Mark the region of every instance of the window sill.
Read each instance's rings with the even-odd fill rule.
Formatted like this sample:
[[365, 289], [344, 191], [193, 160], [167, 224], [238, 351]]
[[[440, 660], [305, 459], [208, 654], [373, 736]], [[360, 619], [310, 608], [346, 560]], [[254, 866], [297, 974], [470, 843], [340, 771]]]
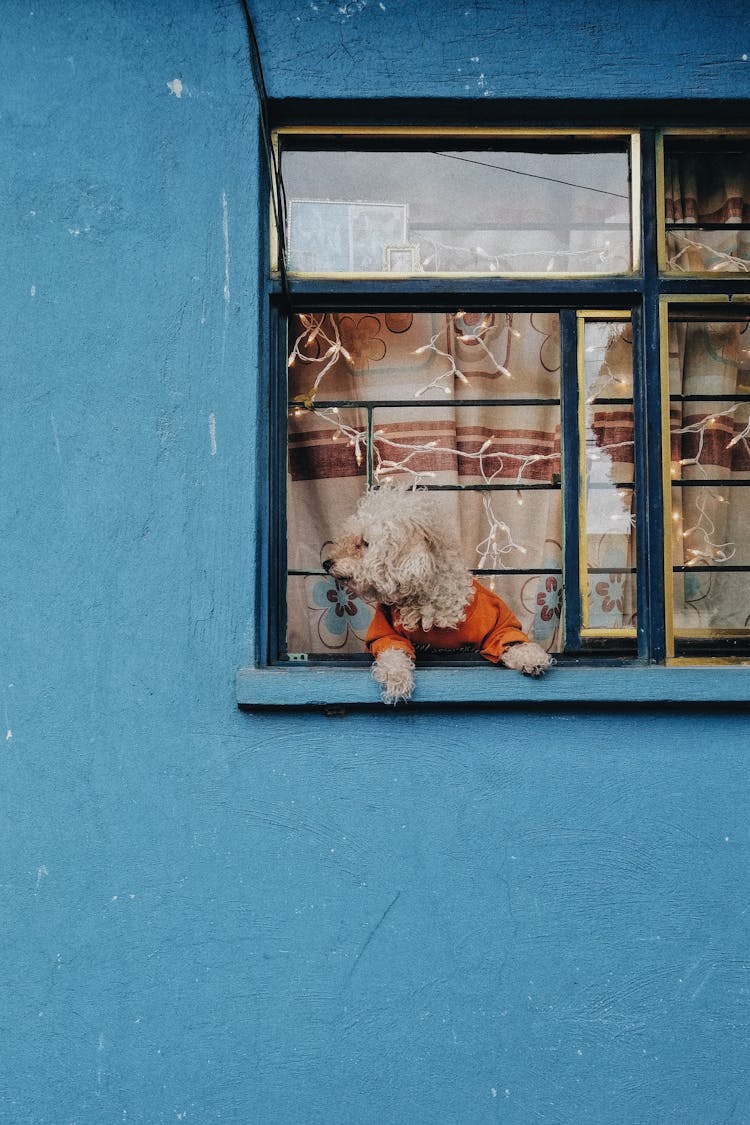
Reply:
[[[544, 704], [640, 704], [747, 703], [750, 699], [750, 665], [719, 666], [683, 666], [557, 667], [543, 677], [536, 679], [491, 666], [451, 667], [417, 669], [414, 694], [410, 703], [397, 705], [398, 712], [419, 705], [485, 705], [506, 706]], [[244, 709], [303, 708], [329, 708], [379, 705], [379, 690], [366, 669], [299, 665], [239, 669], [236, 678], [237, 704]]]

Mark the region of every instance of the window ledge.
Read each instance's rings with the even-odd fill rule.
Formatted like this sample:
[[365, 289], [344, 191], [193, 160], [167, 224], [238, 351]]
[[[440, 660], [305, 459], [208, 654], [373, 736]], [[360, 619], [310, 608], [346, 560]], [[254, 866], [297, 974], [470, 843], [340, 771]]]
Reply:
[[[557, 667], [538, 679], [489, 666], [465, 668], [417, 668], [412, 703], [396, 705], [398, 711], [417, 705], [483, 705], [510, 706], [520, 704], [600, 704], [747, 703], [750, 699], [750, 665], [721, 666]], [[365, 668], [342, 668], [287, 665], [280, 667], [238, 669], [236, 680], [237, 705], [247, 709], [341, 707], [353, 705], [379, 705], [379, 689]]]

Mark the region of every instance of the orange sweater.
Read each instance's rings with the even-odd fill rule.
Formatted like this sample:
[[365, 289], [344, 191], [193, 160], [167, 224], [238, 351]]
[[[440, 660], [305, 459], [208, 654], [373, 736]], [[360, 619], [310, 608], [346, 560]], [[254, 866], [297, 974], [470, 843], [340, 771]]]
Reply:
[[499, 597], [475, 580], [473, 600], [469, 603], [463, 620], [454, 629], [440, 628], [407, 630], [397, 619], [397, 613], [381, 605], [377, 607], [365, 638], [368, 650], [376, 657], [389, 648], [400, 648], [414, 659], [416, 645], [441, 650], [471, 649], [479, 652], [488, 661], [498, 663], [506, 647], [510, 644], [529, 641], [521, 630], [520, 623], [508, 607]]

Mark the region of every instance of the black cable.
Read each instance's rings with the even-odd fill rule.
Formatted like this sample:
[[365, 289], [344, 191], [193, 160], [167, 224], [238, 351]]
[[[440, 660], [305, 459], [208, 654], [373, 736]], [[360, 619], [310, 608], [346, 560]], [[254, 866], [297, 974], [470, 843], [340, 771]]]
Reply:
[[497, 165], [452, 153], [433, 151], [432, 155], [465, 162], [503, 172], [576, 188], [627, 200], [629, 196], [625, 194], [613, 192], [587, 185], [574, 183], [560, 179]]
[[278, 260], [281, 284], [286, 306], [290, 307], [290, 297], [287, 273], [287, 256], [285, 232], [285, 219], [287, 211], [286, 193], [276, 153], [273, 146], [268, 107], [268, 95], [264, 77], [260, 50], [247, 0], [240, 0], [247, 31], [250, 67], [259, 103], [261, 131], [271, 182], [271, 201], [278, 240]]

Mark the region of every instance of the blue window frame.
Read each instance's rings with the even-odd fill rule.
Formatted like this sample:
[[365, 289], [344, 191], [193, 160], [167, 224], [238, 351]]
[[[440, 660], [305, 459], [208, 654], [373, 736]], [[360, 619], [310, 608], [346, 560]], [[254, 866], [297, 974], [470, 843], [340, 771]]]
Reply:
[[[750, 329], [750, 133], [688, 129], [485, 130], [289, 128], [277, 132], [277, 211], [287, 217], [272, 252], [269, 319], [267, 502], [262, 530], [262, 584], [257, 603], [259, 630], [255, 666], [238, 674], [238, 700], [244, 705], [377, 702], [375, 687], [362, 672], [363, 654], [289, 643], [291, 582], [324, 579], [315, 561], [299, 566], [287, 521], [289, 460], [307, 440], [286, 425], [292, 415], [327, 427], [325, 441], [348, 437], [362, 458], [359, 485], [378, 482], [386, 458], [378, 418], [416, 416], [413, 393], [320, 394], [325, 379], [346, 343], [338, 326], [412, 317], [411, 324], [499, 321], [524, 324], [536, 314], [557, 321], [559, 469], [541, 482], [561, 500], [560, 557], [553, 565], [479, 567], [480, 577], [522, 577], [528, 569], [541, 582], [560, 579], [558, 667], [541, 683], [495, 674], [480, 662], [432, 660], [420, 667], [415, 703], [567, 700], [747, 699], [750, 629], [743, 594], [750, 553], [737, 529], [750, 521], [750, 372], [745, 384], [745, 339]], [[481, 492], [537, 493], [539, 482], [489, 477], [435, 484], [426, 468], [417, 482], [472, 504]], [[501, 172], [517, 184], [505, 197], [504, 217], [479, 245], [476, 234], [486, 176]], [[538, 254], [529, 270], [524, 248], [551, 238], [543, 205], [551, 190], [571, 201], [575, 232], [551, 232], [557, 258]], [[437, 159], [452, 166], [447, 189], [425, 204], [419, 195]], [[455, 221], [449, 239], [437, 225], [454, 215], [464, 181], [473, 211], [468, 231]], [[623, 551], [615, 560], [591, 549], [612, 519]], [[539, 397], [505, 394], [490, 401], [495, 411], [534, 407]], [[310, 378], [286, 390], [290, 359], [304, 361]], [[312, 592], [312, 603], [332, 617], [356, 612]], [[576, 194], [588, 187], [608, 204], [576, 209]], [[327, 338], [325, 350], [302, 354], [314, 332]], [[361, 420], [354, 429], [341, 420], [340, 411], [356, 411]], [[612, 365], [613, 351], [628, 345], [626, 366]], [[456, 415], [477, 401], [457, 395]], [[386, 184], [371, 188], [384, 164]], [[616, 626], [601, 616], [615, 606]]]

